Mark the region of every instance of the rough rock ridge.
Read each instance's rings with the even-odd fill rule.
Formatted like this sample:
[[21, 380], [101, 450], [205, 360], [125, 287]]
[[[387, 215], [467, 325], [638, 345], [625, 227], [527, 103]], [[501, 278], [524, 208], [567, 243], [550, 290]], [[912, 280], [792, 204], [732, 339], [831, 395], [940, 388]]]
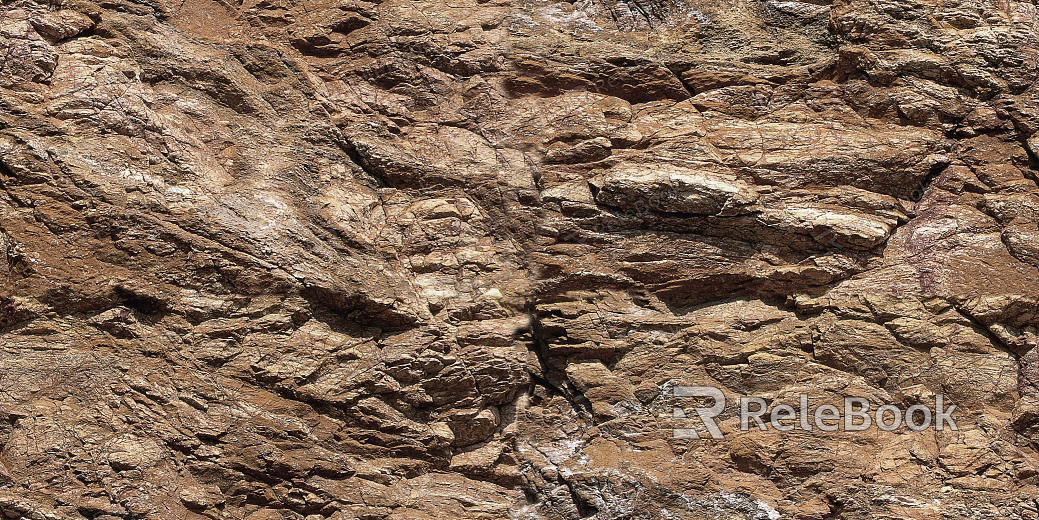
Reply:
[[[3, 0], [0, 4], [0, 260], [0, 514], [25, 519], [779, 519], [1039, 519], [1039, 176], [1039, 16], [1035, 2], [1004, 0], [578, 0]], [[958, 431], [742, 431], [731, 409], [719, 418], [724, 439], [673, 439], [673, 428], [686, 428], [674, 386], [719, 386], [731, 403], [743, 395], [796, 406], [801, 393], [820, 403], [861, 395], [876, 405], [930, 404], [938, 393], [957, 405]]]

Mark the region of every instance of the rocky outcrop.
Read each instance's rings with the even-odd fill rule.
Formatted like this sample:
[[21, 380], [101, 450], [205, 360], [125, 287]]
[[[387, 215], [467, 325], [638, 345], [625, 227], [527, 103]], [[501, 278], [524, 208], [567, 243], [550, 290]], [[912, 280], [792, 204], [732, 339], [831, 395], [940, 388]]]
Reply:
[[[641, 0], [564, 3], [502, 0], [405, 1], [17, 0], [0, 4], [0, 465], [0, 511], [8, 518], [94, 519], [757, 518], [1039, 518], [1039, 349], [1038, 25], [1034, 2], [984, 0], [889, 2], [876, 0], [719, 2]], [[697, 428], [675, 386], [718, 386], [731, 404], [748, 395], [797, 408], [800, 394], [820, 404], [861, 396], [876, 406], [955, 403], [958, 430], [743, 431], [732, 408], [718, 417], [723, 439], [674, 438], [674, 428]]]

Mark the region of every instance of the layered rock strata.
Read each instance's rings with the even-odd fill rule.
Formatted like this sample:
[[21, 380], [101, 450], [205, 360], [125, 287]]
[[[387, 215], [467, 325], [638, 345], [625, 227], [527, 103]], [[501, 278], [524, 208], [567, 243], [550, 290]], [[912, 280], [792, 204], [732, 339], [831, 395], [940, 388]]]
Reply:
[[[376, 519], [1038, 518], [1039, 444], [1039, 161], [1039, 15], [1033, 2], [1002, 0], [671, 1], [395, 0], [13, 0], [0, 5], [0, 471], [0, 511], [9, 519]], [[730, 404], [747, 395], [796, 406], [802, 393], [818, 405], [863, 396], [876, 406], [955, 403], [958, 431], [742, 431], [732, 408], [718, 418], [724, 439], [675, 439], [673, 429], [697, 426], [672, 411], [686, 405], [672, 389], [693, 384], [720, 387]]]

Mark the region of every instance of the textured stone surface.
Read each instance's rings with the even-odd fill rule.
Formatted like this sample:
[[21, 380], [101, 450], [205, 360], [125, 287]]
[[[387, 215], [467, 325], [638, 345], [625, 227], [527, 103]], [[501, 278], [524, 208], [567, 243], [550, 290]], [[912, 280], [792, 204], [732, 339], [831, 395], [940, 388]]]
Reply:
[[[1039, 186], [1039, 17], [1035, 3], [1009, 0], [670, 1], [356, 0], [17, 0], [0, 3], [0, 441], [0, 513], [11, 519], [374, 519], [1039, 518]], [[794, 405], [803, 392], [818, 404], [855, 396], [904, 407], [943, 396], [957, 405], [958, 431], [739, 431], [738, 416], [722, 415], [723, 440], [674, 440], [673, 386], [716, 385], [731, 399], [751, 395]]]

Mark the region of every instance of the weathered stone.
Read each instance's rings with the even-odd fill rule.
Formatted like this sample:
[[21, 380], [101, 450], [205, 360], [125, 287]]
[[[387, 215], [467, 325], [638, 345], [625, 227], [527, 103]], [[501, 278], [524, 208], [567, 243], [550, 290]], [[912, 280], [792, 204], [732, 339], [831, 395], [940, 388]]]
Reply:
[[[1039, 185], [1039, 53], [1035, 3], [1010, 1], [520, 2], [512, 0], [290, 2], [21, 0], [0, 6], [0, 512], [6, 518], [275, 519], [576, 518], [1037, 518], [1039, 415]], [[741, 396], [798, 407], [802, 393], [816, 405], [858, 396], [877, 406], [955, 404], [957, 430], [742, 431], [736, 411]], [[730, 406], [717, 420], [724, 439], [674, 439], [673, 428], [699, 428], [695, 399], [674, 395], [676, 386], [720, 387]]]

